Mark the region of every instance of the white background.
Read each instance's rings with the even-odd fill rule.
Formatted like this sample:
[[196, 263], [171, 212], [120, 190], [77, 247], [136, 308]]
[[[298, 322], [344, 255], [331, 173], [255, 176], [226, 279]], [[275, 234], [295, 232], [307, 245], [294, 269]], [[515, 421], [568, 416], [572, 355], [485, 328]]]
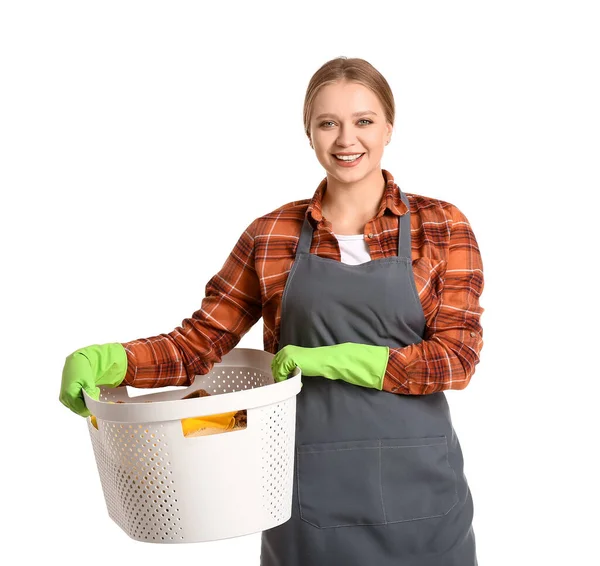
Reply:
[[[63, 359], [77, 348], [94, 343], [121, 342], [171, 331], [199, 307], [207, 280], [219, 269], [244, 228], [254, 219], [291, 200], [310, 197], [324, 175], [303, 133], [302, 104], [309, 78], [325, 61], [340, 55], [364, 57], [383, 73], [394, 91], [398, 118], [382, 162], [404, 191], [447, 200], [466, 213], [478, 240], [484, 263], [484, 349], [469, 388], [448, 394], [475, 504], [475, 525], [480, 565], [598, 564], [597, 527], [598, 361], [598, 159], [600, 155], [599, 19], [592, 2], [345, 2], [295, 5], [255, 2], [5, 2], [0, 9], [0, 87], [1, 286], [3, 554], [17, 552], [17, 563], [54, 555], [63, 564], [259, 564], [259, 534], [213, 543], [168, 546], [131, 541], [108, 517], [85, 422], [58, 402]], [[238, 345], [262, 349], [261, 322]]]

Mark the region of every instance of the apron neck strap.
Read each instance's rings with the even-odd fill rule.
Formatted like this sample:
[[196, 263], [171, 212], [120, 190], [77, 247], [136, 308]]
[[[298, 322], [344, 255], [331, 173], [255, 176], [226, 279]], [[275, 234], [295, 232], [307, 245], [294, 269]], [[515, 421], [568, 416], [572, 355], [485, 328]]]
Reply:
[[[405, 214], [399, 217], [399, 223], [398, 236], [399, 240], [398, 247], [398, 257], [404, 257], [411, 258], [411, 243], [410, 220], [410, 213], [408, 210]], [[297, 254], [302, 253], [309, 254], [313, 235], [313, 229], [309, 221], [307, 216], [305, 216], [297, 249]], [[400, 195], [402, 200], [408, 207], [409, 205], [407, 198], [401, 190]]]
[[309, 221], [307, 216], [305, 216], [299, 241], [296, 254], [304, 253], [309, 255], [310, 249], [313, 233], [313, 229]]
[[[410, 259], [412, 258], [411, 249], [411, 239], [410, 216], [410, 212], [408, 209], [405, 214], [399, 217], [399, 228], [398, 232], [399, 236], [398, 251], [398, 257], [405, 257]], [[400, 190], [401, 199], [406, 205], [409, 208], [408, 200], [405, 194]]]

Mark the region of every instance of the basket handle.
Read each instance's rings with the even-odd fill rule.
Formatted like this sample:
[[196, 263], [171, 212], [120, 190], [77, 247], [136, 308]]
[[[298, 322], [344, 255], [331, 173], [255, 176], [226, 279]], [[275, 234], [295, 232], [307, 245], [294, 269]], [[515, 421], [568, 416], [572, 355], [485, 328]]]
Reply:
[[[278, 403], [298, 394], [302, 386], [300, 369], [296, 368], [287, 380], [251, 389], [228, 393], [188, 399], [178, 399], [165, 401], [139, 402], [141, 396], [136, 398], [136, 402], [115, 403], [96, 400], [91, 397], [83, 390], [84, 402], [91, 413], [100, 419], [112, 422], [133, 423], [139, 423], [176, 420], [193, 417], [198, 417], [260, 407]], [[189, 395], [189, 388], [184, 392]]]

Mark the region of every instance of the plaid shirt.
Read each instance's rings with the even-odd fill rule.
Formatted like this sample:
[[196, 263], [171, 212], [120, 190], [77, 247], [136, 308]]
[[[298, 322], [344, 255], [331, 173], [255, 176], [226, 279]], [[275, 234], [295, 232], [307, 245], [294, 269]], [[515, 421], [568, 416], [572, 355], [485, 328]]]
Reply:
[[[277, 353], [280, 330], [282, 294], [294, 259], [303, 221], [307, 214], [315, 229], [310, 253], [341, 261], [340, 250], [330, 222], [322, 217], [321, 201], [327, 183], [324, 178], [312, 198], [289, 203], [253, 221], [242, 234], [221, 270], [209, 280], [200, 309], [170, 333], [124, 343], [129, 367], [123, 384], [144, 388], [191, 384], [194, 375], [206, 373], [227, 354], [262, 316], [264, 323], [264, 350]], [[402, 394], [427, 394], [447, 389], [462, 389], [466, 387], [475, 369], [483, 343], [480, 319], [484, 309], [478, 304], [483, 288], [482, 262], [476, 240], [466, 217], [453, 205], [437, 199], [406, 193], [410, 205], [413, 273], [427, 324], [423, 342], [400, 348], [391, 347], [382, 390]], [[386, 185], [377, 215], [365, 225], [364, 232], [371, 259], [397, 256], [398, 217], [407, 211], [400, 197], [400, 190], [389, 171], [382, 170]]]

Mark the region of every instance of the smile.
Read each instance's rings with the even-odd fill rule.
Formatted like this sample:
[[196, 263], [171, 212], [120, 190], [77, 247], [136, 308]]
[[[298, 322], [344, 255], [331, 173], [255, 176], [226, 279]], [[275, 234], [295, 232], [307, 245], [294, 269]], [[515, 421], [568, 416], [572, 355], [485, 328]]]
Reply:
[[365, 154], [363, 153], [356, 153], [358, 154], [350, 155], [341, 155], [333, 154], [335, 158], [341, 161], [351, 162], [355, 161], [363, 155]]
[[345, 155], [333, 154], [337, 162], [337, 166], [344, 168], [356, 167], [361, 162], [362, 158], [365, 154], [363, 153], [356, 153], [358, 154]]

